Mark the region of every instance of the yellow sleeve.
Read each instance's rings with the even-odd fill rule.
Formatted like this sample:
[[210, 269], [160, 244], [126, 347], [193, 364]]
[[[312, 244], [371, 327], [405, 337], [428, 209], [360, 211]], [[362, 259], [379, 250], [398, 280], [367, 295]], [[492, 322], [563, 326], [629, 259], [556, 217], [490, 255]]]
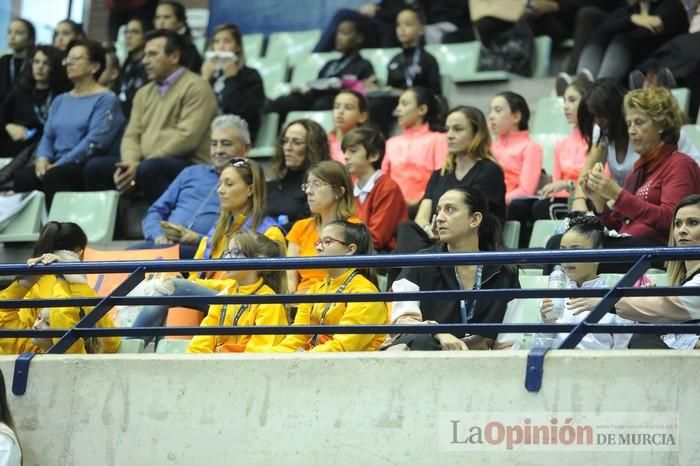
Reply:
[[[29, 293], [30, 289], [22, 286], [18, 280], [15, 280], [6, 288], [0, 292], [0, 300], [9, 300], [22, 299]], [[17, 309], [11, 309], [16, 310]]]
[[[80, 308], [76, 307], [56, 307], [51, 308], [49, 321], [51, 329], [69, 329], [74, 327], [80, 321]], [[67, 281], [57, 278], [52, 289], [51, 298], [60, 299], [65, 299], [71, 297], [70, 287]], [[83, 339], [79, 338], [72, 346], [65, 351], [65, 354], [82, 354], [86, 353], [85, 345]], [[53, 338], [53, 344], [58, 342], [61, 338]]]
[[[188, 353], [213, 353], [216, 346], [216, 335], [194, 335], [186, 351]], [[218, 326], [222, 307], [221, 305], [213, 305], [209, 307], [209, 311], [207, 315], [200, 324], [200, 327], [207, 327]]]
[[[383, 324], [387, 322], [387, 312], [385, 304], [380, 302], [369, 302], [365, 303], [347, 303], [345, 311], [338, 325], [352, 325]], [[375, 339], [378, 336], [374, 334], [338, 334], [333, 336], [330, 340], [311, 349], [312, 352], [332, 352], [355, 351], [365, 351]]]
[[[255, 322], [255, 326], [288, 325], [285, 307], [281, 304], [262, 304], [258, 306]], [[279, 344], [284, 340], [284, 335], [252, 335], [250, 339], [246, 345], [245, 352], [270, 352], [274, 346]]]
[[200, 242], [193, 258], [194, 259], [202, 259], [204, 256], [204, 251], [205, 251], [208, 238], [207, 236], [203, 236]]
[[[305, 346], [309, 341], [311, 337], [310, 335], [306, 335], [290, 334], [285, 337], [282, 342], [270, 349], [273, 352], [293, 352], [300, 348]], [[303, 303], [299, 305], [293, 326], [304, 325], [310, 325], [310, 315], [313, 304], [307, 303]]]
[[269, 228], [265, 231], [264, 235], [270, 239], [277, 242], [282, 245], [286, 252], [287, 243], [285, 237], [281, 229], [277, 225]]

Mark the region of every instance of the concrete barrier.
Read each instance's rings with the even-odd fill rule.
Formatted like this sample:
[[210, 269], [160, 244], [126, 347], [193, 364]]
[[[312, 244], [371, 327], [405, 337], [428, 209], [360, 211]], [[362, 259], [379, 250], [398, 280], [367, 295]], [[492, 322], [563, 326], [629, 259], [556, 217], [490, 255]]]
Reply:
[[[37, 356], [31, 364], [27, 393], [21, 397], [7, 394], [25, 455], [24, 466], [41, 465], [373, 465], [527, 464], [638, 465], [700, 464], [700, 438], [697, 427], [700, 410], [697, 376], [700, 371], [700, 353], [664, 351], [603, 352], [555, 351], [547, 355], [542, 390], [534, 394], [524, 390], [525, 352], [340, 354], [336, 355], [161, 355]], [[571, 412], [618, 416], [629, 413], [668, 413], [679, 418], [678, 451], [649, 451], [648, 447], [619, 447], [624, 451], [576, 450], [541, 445], [524, 448], [522, 442], [510, 451], [502, 444], [482, 451], [453, 437], [446, 420], [456, 412], [471, 420], [486, 415], [498, 420], [517, 412], [529, 416], [562, 417]], [[10, 393], [14, 357], [1, 357], [0, 364]]]

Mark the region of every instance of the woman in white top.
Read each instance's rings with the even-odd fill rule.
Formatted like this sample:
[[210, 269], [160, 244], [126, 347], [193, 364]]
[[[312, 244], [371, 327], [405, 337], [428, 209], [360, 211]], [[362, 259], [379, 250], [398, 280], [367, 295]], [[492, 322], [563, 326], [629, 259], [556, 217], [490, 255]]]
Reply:
[[15, 432], [11, 414], [8, 407], [5, 387], [4, 376], [0, 370], [0, 466], [18, 466], [22, 464], [22, 459], [21, 448]]
[[[571, 218], [568, 229], [561, 238], [560, 249], [598, 249], [603, 247], [604, 227], [597, 218], [589, 216], [581, 216]], [[550, 298], [544, 299], [540, 310], [542, 321], [546, 323], [566, 323], [577, 324], [584, 320], [600, 301], [600, 298], [578, 298], [567, 299], [562, 318], [552, 318], [549, 314], [553, 309], [553, 304]], [[562, 267], [567, 277], [567, 288], [601, 288], [607, 286], [605, 279], [598, 275], [598, 263], [563, 263]], [[587, 333], [576, 347], [580, 349], [626, 349], [632, 334], [599, 334]], [[616, 315], [608, 313], [598, 322], [606, 324], [630, 324], [635, 323]], [[540, 335], [539, 336], [553, 337], [560, 342], [564, 340], [569, 333]]]

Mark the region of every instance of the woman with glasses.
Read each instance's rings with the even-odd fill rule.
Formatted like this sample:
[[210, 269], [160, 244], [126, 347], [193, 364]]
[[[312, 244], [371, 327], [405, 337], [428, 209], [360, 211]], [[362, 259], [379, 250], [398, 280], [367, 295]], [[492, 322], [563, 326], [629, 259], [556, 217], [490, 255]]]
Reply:
[[[237, 158], [230, 161], [220, 174], [220, 183], [217, 191], [220, 199], [220, 212], [218, 221], [201, 241], [193, 259], [217, 259], [222, 257], [229, 244], [230, 236], [239, 231], [253, 230], [277, 242], [283, 249], [286, 243], [282, 232], [273, 219], [264, 215], [265, 187], [263, 167], [250, 159]], [[153, 296], [212, 296], [217, 293], [218, 279], [225, 278], [225, 272], [219, 271], [191, 273], [189, 279], [179, 278], [144, 282], [128, 294], [136, 296], [147, 294]], [[125, 315], [137, 315], [131, 324], [135, 327], [162, 326], [166, 318], [169, 305], [156, 306], [122, 306], [119, 312]], [[207, 314], [208, 303], [192, 307]]]
[[[283, 325], [289, 325], [284, 304], [262, 304], [215, 304], [210, 306], [207, 316], [201, 323], [201, 327], [224, 326]], [[218, 280], [215, 289], [221, 295], [273, 295], [287, 292], [285, 271], [230, 270], [226, 274], [226, 279]], [[238, 352], [264, 352], [282, 341], [283, 335], [202, 335], [193, 337], [186, 352], [191, 353]], [[262, 258], [283, 257], [285, 253], [284, 248], [278, 243], [257, 232], [250, 230], [238, 230], [231, 238], [228, 245], [222, 256], [223, 259], [238, 258]]]
[[[355, 208], [354, 194], [349, 172], [345, 166], [335, 161], [324, 161], [313, 165], [310, 169], [305, 183], [301, 184], [300, 188], [306, 195], [309, 208], [312, 213], [310, 217], [297, 221], [287, 235], [288, 245], [288, 256], [315, 256], [317, 252], [316, 243], [320, 237], [320, 232], [324, 226], [332, 222], [340, 220], [355, 223], [362, 223], [360, 219], [354, 216]], [[313, 285], [323, 280], [326, 271], [315, 269], [287, 270], [289, 287], [291, 292], [303, 293]]]
[[70, 43], [65, 60], [67, 78], [73, 83], [73, 90], [56, 97], [52, 103], [36, 153], [35, 163], [18, 171], [14, 181], [14, 191], [23, 192], [39, 189], [45, 191], [48, 205], [57, 191], [79, 191], [84, 189], [83, 167], [89, 158], [101, 156], [119, 157], [119, 141], [126, 121], [115, 93], [96, 82], [105, 67], [105, 51], [98, 42], [78, 40]]
[[[300, 305], [293, 325], [383, 325], [388, 323], [388, 313], [384, 302], [333, 302], [331, 303], [304, 303]], [[373, 254], [372, 240], [369, 230], [364, 224], [358, 224], [345, 221], [334, 221], [322, 227], [320, 237], [314, 242], [318, 257], [364, 255]], [[378, 349], [386, 336], [381, 334], [341, 334], [335, 335], [318, 334], [314, 335], [289, 335], [272, 351], [279, 352], [307, 351], [316, 352], [370, 351]], [[352, 268], [335, 268], [324, 270], [323, 278], [309, 289], [309, 293], [318, 294], [322, 293], [329, 294], [377, 293], [376, 278], [371, 269], [360, 269]]]
[[308, 119], [299, 119], [291, 122], [285, 126], [277, 143], [272, 163], [273, 179], [267, 183], [267, 214], [279, 220], [280, 216], [286, 217], [286, 221], [280, 222], [281, 226], [286, 227], [298, 220], [309, 216], [309, 210], [304, 192], [298, 188], [305, 182], [308, 168], [315, 163], [330, 159], [327, 136], [323, 128], [317, 123]]

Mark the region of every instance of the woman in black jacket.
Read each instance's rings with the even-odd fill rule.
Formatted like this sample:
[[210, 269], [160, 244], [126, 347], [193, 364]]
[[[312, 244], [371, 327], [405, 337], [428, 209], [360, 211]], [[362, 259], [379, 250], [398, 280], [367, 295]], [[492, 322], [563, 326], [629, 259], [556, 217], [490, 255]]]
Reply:
[[[469, 187], [460, 187], [448, 191], [439, 198], [433, 229], [441, 244], [421, 251], [423, 253], [470, 253], [482, 251], [494, 251], [502, 249], [501, 228], [499, 220], [489, 213], [486, 200], [478, 191]], [[397, 293], [404, 292], [451, 290], [464, 290], [520, 288], [517, 268], [509, 265], [480, 264], [458, 266], [438, 265], [431, 267], [404, 268], [392, 286], [392, 291]], [[402, 301], [394, 302], [391, 319], [392, 324], [438, 323], [443, 324], [466, 323], [502, 323], [510, 299], [497, 297], [474, 299]], [[496, 332], [480, 332], [480, 335], [466, 335], [462, 333], [451, 333], [400, 335], [392, 341], [392, 345], [406, 344], [410, 350], [459, 350], [491, 348], [497, 336]]]

